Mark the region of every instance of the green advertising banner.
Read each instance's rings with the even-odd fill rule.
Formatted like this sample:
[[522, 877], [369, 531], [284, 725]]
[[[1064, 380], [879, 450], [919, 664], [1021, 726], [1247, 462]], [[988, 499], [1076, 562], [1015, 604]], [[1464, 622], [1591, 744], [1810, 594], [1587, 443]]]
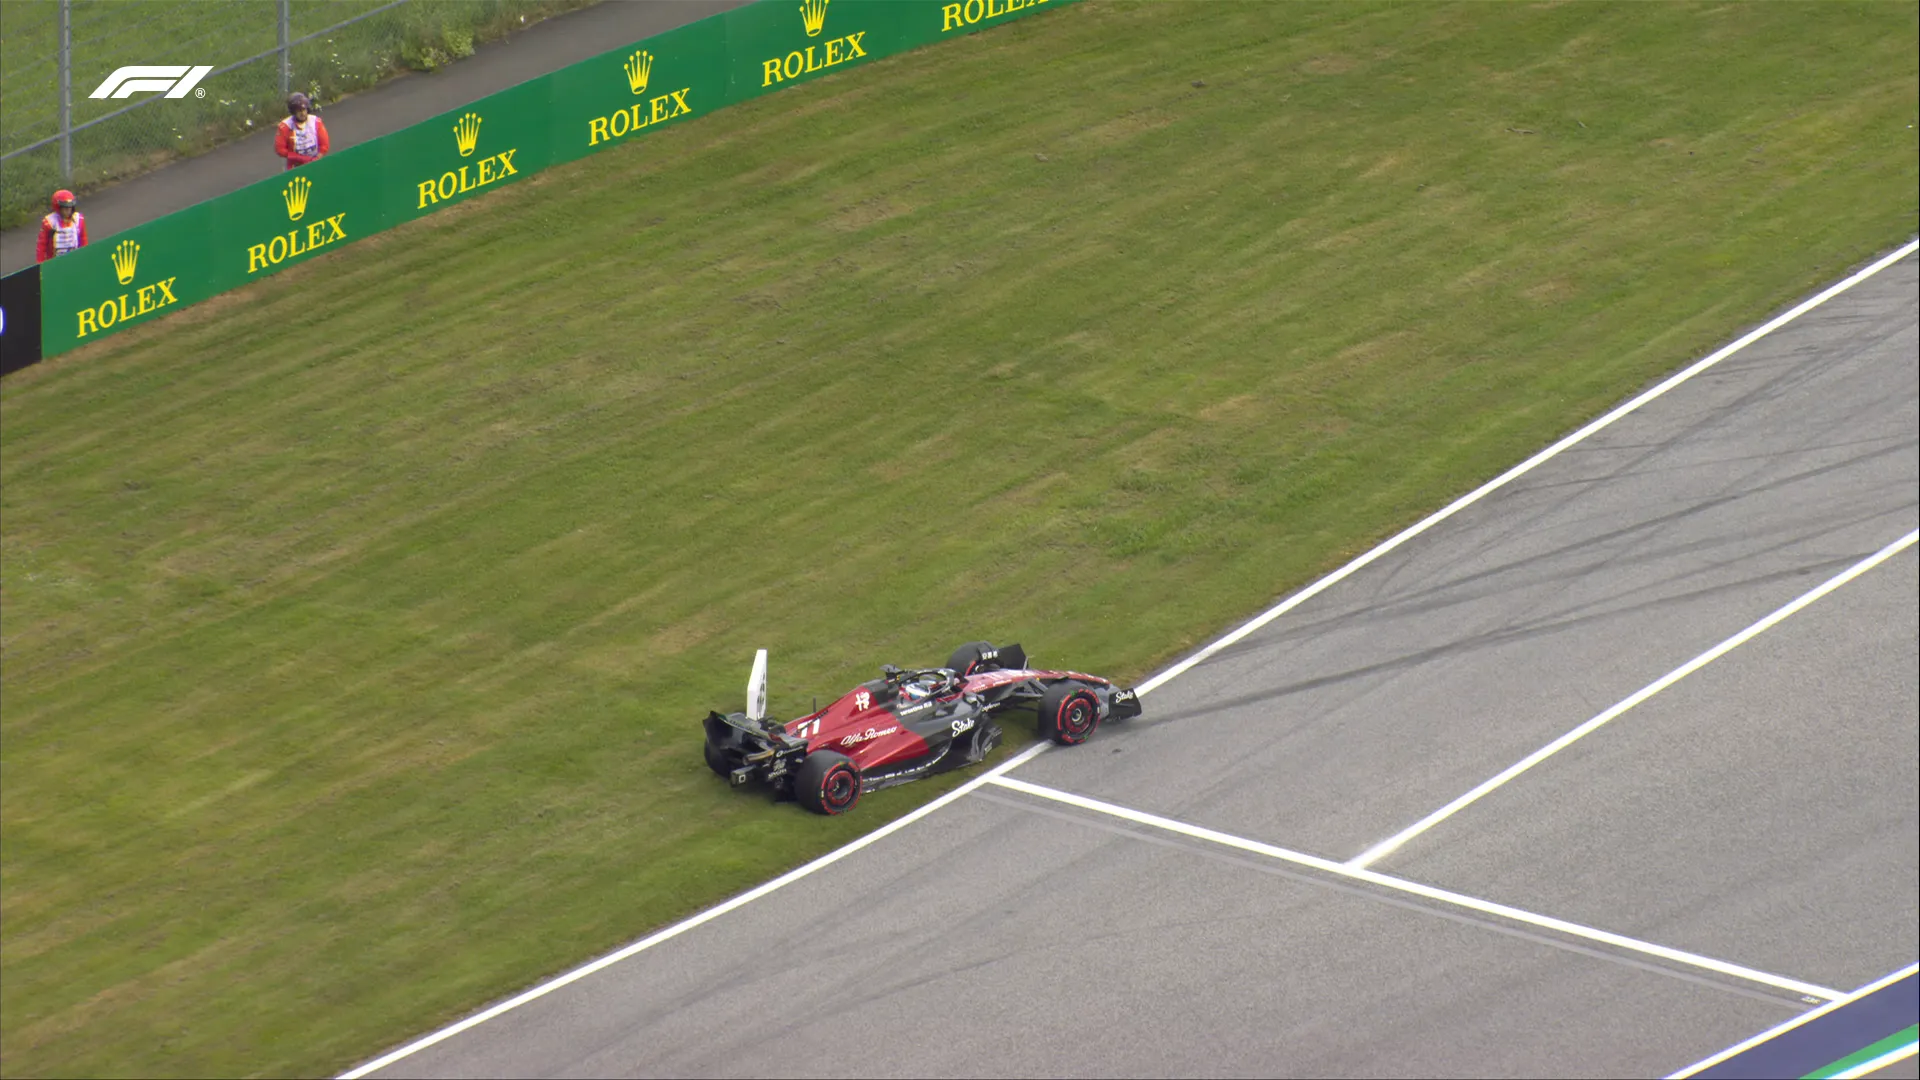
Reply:
[[556, 164], [579, 158], [666, 125], [702, 115], [729, 104], [727, 33], [724, 18], [709, 18], [571, 66], [553, 74], [553, 160]]
[[976, 30], [1070, 0], [959, 0], [947, 4], [932, 0], [771, 0], [730, 11], [719, 17], [727, 22], [732, 101], [739, 101], [877, 58], [901, 53], [949, 36]]
[[388, 225], [396, 225], [525, 177], [552, 164], [552, 97], [554, 75], [546, 75], [489, 96], [425, 122], [386, 136], [385, 187]]
[[939, 3], [938, 30], [927, 40], [936, 40], [947, 35], [967, 32], [1033, 13], [1048, 4], [1063, 5], [1073, 0], [965, 0], [965, 2]]
[[723, 13], [728, 35], [730, 99], [737, 102], [834, 71], [844, 70], [899, 50], [900, 31], [931, 9], [927, 2], [897, 4], [873, 0], [789, 0], [783, 3], [772, 0]]
[[208, 266], [209, 242], [219, 200], [212, 200], [125, 231], [108, 239], [42, 264], [42, 353], [48, 357], [217, 294]]
[[794, 84], [1073, 1], [1069, 0], [762, 0], [614, 50], [481, 99], [451, 112], [140, 226], [41, 266], [42, 354], [48, 357], [253, 281], [326, 251], [660, 128]]
[[358, 238], [378, 232], [391, 224], [382, 205], [381, 194], [386, 146], [384, 140], [374, 140], [205, 204], [217, 208], [206, 259], [213, 293], [226, 291]]

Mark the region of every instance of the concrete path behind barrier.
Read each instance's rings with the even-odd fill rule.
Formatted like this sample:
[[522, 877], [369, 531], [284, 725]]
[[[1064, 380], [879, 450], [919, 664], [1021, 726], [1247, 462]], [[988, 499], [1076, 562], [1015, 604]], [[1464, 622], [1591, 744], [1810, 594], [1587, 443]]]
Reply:
[[[478, 46], [471, 57], [431, 73], [403, 75], [366, 92], [321, 107], [335, 152], [420, 122], [465, 103], [632, 42], [744, 4], [749, 0], [605, 0], [598, 4], [542, 22], [503, 41]], [[281, 172], [269, 129], [82, 197], [91, 243], [98, 244], [114, 234]], [[0, 232], [0, 273], [11, 273], [34, 262], [36, 224]]]

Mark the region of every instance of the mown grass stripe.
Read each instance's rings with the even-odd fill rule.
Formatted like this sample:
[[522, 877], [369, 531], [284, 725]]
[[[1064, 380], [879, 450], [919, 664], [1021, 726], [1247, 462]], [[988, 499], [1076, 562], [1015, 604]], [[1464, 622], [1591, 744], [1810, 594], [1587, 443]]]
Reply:
[[1911, 7], [1092, 3], [763, 98], [546, 174], [10, 377], [0, 387], [0, 651], [5, 673], [0, 830], [0, 1028], [11, 1072], [194, 1075], [331, 1073], [763, 883], [939, 796], [970, 776], [881, 792], [851, 817], [826, 821], [725, 790], [700, 764], [698, 716], [737, 703], [754, 648], [771, 650], [771, 709], [786, 716], [893, 663], [936, 660], [967, 639], [1021, 640], [1038, 658], [1132, 680], [1180, 656], [1912, 234], [1917, 35]]

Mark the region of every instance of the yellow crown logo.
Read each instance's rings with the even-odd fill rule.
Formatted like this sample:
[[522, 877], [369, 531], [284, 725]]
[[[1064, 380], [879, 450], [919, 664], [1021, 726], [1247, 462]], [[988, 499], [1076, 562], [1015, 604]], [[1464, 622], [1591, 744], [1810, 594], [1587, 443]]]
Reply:
[[653, 58], [649, 52], [642, 50], [634, 53], [624, 66], [631, 92], [636, 95], [643, 94], [648, 84]]
[[298, 221], [304, 214], [311, 188], [311, 182], [303, 177], [296, 177], [288, 183], [282, 193], [290, 221]]
[[829, 0], [802, 0], [800, 10], [807, 36], [816, 37], [823, 31], [827, 7]]
[[135, 275], [140, 246], [132, 240], [122, 240], [113, 251], [111, 257], [119, 283], [123, 285], [131, 283]]
[[475, 113], [467, 113], [458, 120], [453, 128], [460, 156], [465, 157], [472, 155], [476, 149], [479, 127], [483, 119]]

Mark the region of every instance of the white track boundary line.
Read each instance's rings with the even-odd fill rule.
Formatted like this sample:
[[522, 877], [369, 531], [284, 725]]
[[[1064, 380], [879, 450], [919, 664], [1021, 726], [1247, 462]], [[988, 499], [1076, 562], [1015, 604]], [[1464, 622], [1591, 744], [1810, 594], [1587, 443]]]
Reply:
[[1856, 1080], [1920, 1053], [1920, 1043], [1910, 1042], [1902, 1047], [1897, 1048], [1868, 1061], [1860, 1063], [1840, 1072], [1833, 1074], [1833, 1080]]
[[[1620, 406], [1374, 548], [1135, 688], [1143, 696], [1416, 536], [1666, 392], [1919, 250], [1920, 240], [1911, 242], [1774, 318]], [[1050, 744], [1041, 742], [990, 772], [833, 852], [718, 906], [563, 975], [341, 1075], [338, 1080], [356, 1080], [674, 936], [755, 900], [790, 882], [818, 870], [953, 801], [1044, 751]]]
[[1772, 627], [1911, 546], [1920, 538], [1920, 530], [1912, 531], [1730, 637], [1542, 747], [1417, 822], [1349, 860], [1346, 865], [1358, 869], [1371, 865], [1576, 741]]
[[1359, 881], [1590, 941], [1818, 999], [1831, 1000], [1843, 997], [1840, 991], [1660, 945], [1364, 869], [1094, 799], [1002, 776], [989, 778], [992, 784], [1030, 795], [1312, 869], [1350, 880]]
[[1007, 771], [1035, 757], [1051, 744], [1040, 742], [979, 777], [845, 845], [783, 875], [709, 909], [415, 1041], [341, 1075], [339, 1080], [357, 1080], [476, 1026], [668, 940], [816, 872], [955, 801]]
[[1920, 963], [1916, 963], [1848, 993], [1708, 1057], [1668, 1076], [1665, 1080], [1686, 1080], [1695, 1074], [1878, 991], [1920, 971]]
[[1227, 647], [1391, 551], [1599, 431], [1790, 322], [1919, 250], [1920, 241], [1910, 241], [1906, 245], [1774, 318], [1569, 435], [1399, 533], [1139, 686], [1141, 694], [1161, 685]]

